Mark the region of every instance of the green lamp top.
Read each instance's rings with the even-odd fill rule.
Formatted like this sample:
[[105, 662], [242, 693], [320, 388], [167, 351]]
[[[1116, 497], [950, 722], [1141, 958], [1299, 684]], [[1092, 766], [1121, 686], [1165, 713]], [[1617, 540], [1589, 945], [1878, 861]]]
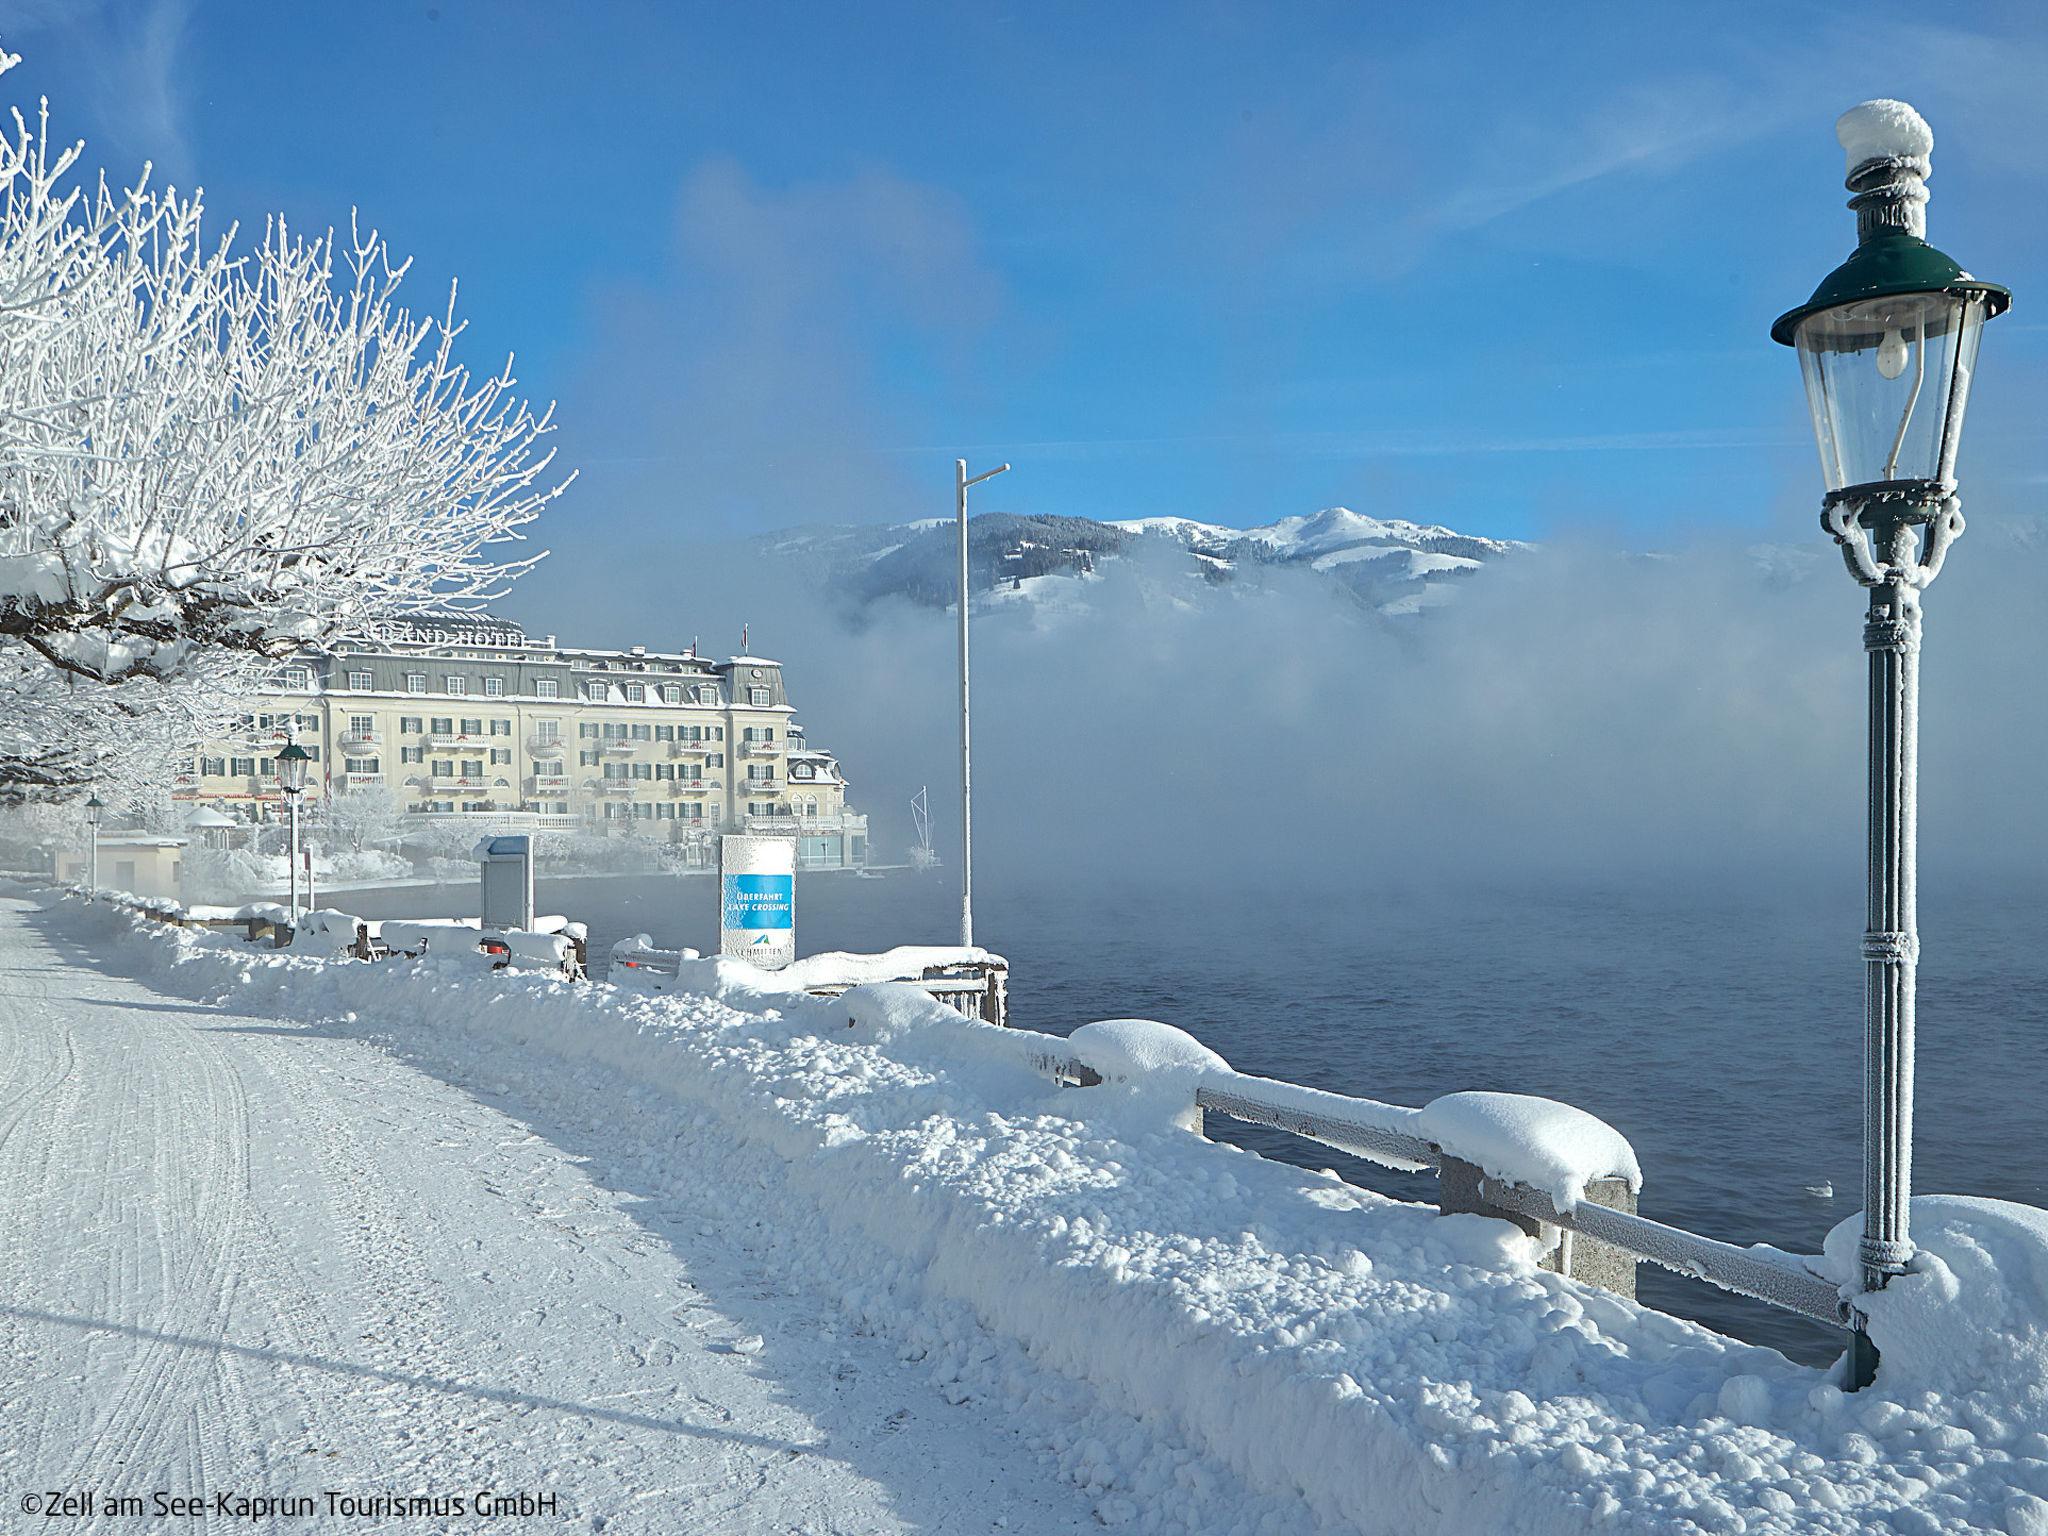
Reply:
[[1987, 319], [2005, 312], [2012, 298], [2006, 287], [1972, 277], [1951, 258], [1919, 237], [1900, 231], [1881, 233], [1863, 242], [1849, 258], [1824, 278], [1807, 303], [1780, 316], [1770, 329], [1774, 341], [1792, 346], [1799, 324], [1814, 313], [1862, 301], [1906, 294], [1941, 292], [1984, 299]]
[[310, 753], [295, 740], [289, 741], [277, 754], [279, 760], [295, 761], [310, 760]]
[[1932, 129], [1911, 105], [1888, 98], [1861, 103], [1838, 118], [1835, 131], [1846, 156], [1849, 207], [1858, 214], [1858, 249], [1822, 281], [1807, 303], [1780, 316], [1771, 328], [1773, 340], [1793, 346], [1800, 323], [1816, 313], [1862, 302], [1912, 294], [1945, 294], [1982, 299], [1986, 320], [2005, 312], [2012, 298], [2006, 287], [1974, 278], [1950, 257], [1925, 241], [1926, 179], [1931, 172]]

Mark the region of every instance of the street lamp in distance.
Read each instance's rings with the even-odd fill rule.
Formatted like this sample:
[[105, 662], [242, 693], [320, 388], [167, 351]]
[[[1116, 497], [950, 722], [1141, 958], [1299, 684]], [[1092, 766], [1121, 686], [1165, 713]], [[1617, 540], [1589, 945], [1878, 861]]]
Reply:
[[88, 827], [89, 849], [87, 880], [87, 901], [95, 899], [98, 883], [98, 833], [105, 807], [95, 790], [85, 804], [85, 816]]
[[276, 768], [278, 783], [287, 800], [289, 819], [289, 885], [291, 922], [295, 931], [300, 921], [298, 870], [300, 835], [300, 800], [305, 788], [310, 755], [298, 742], [295, 729], [277, 755]]
[[[2010, 307], [2010, 291], [1972, 276], [1924, 238], [1932, 129], [1903, 102], [1877, 100], [1853, 108], [1837, 121], [1860, 243], [1804, 304], [1777, 319], [1771, 336], [1798, 351], [1826, 484], [1821, 523], [1870, 597], [1862, 636], [1868, 657], [1868, 841], [1865, 988], [1862, 1292], [1875, 1292], [1905, 1270], [1914, 1251], [1910, 1235], [1912, 1097], [1918, 941], [1916, 888], [1918, 666], [1922, 595], [1965, 526], [1956, 492], [1955, 463], [1983, 325]], [[1846, 1384], [1854, 1391], [1873, 1381], [1879, 1358], [1854, 1307]]]

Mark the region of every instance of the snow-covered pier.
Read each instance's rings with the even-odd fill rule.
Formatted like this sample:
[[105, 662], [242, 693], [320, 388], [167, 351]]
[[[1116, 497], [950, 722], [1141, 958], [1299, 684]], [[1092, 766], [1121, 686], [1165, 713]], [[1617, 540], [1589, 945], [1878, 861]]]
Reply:
[[[441, 952], [377, 965], [312, 958], [64, 903], [46, 914], [13, 902], [0, 915], [0, 1169], [27, 1225], [7, 1257], [5, 1348], [30, 1368], [10, 1388], [9, 1486], [107, 1474], [94, 1445], [175, 1486], [544, 1484], [609, 1530], [913, 1529], [1304, 1531], [2048, 1531], [2048, 1217], [2024, 1207], [1934, 1197], [1917, 1202], [1918, 1268], [1871, 1302], [1885, 1365], [1875, 1388], [1849, 1396], [1818, 1372], [1540, 1268], [1544, 1245], [1507, 1221], [1402, 1203], [1191, 1135], [1192, 1117], [1272, 1104], [1458, 1152], [1494, 1184], [1507, 1172], [1566, 1212], [1600, 1174], [1632, 1181], [1626, 1145], [1604, 1127], [1552, 1118], [1532, 1131], [1554, 1166], [1500, 1161], [1532, 1140], [1505, 1104], [1461, 1095], [1414, 1112], [1243, 1079], [1187, 1038], [1151, 1025], [1090, 1025], [1063, 1042], [968, 1021], [916, 988], [880, 985], [815, 999], [725, 961], [680, 967], [666, 990], [572, 983]], [[1818, 1262], [1826, 1279], [1854, 1281], [1854, 1220]]]

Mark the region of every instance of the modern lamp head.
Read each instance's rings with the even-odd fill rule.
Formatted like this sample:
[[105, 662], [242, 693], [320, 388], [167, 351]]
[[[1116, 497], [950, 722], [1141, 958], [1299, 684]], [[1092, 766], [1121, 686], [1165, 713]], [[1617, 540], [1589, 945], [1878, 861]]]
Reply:
[[1858, 213], [1859, 245], [1853, 255], [1824, 279], [1807, 303], [1781, 316], [1772, 327], [1772, 338], [1798, 350], [1830, 500], [1850, 491], [1932, 500], [1948, 495], [1983, 321], [2005, 312], [2012, 296], [2004, 287], [1975, 278], [1923, 238], [1933, 133], [1918, 113], [1904, 103], [1879, 100], [1854, 107], [1837, 121], [1837, 135], [1848, 155], [1849, 206]]
[[277, 754], [277, 770], [278, 782], [287, 795], [296, 795], [304, 790], [310, 754], [295, 739], [288, 742]]

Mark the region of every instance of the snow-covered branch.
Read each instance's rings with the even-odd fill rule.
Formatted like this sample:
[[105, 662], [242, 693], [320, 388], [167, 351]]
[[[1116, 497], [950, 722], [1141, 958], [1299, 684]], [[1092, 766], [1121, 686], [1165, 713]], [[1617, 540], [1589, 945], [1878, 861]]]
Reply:
[[147, 170], [131, 189], [83, 191], [74, 180], [77, 146], [52, 150], [44, 118], [32, 126], [17, 113], [0, 142], [0, 633], [84, 680], [172, 680], [199, 654], [226, 650], [273, 657], [396, 616], [484, 603], [537, 560], [520, 532], [567, 482], [550, 477], [549, 416], [516, 397], [510, 368], [478, 377], [457, 360], [453, 300], [439, 316], [415, 317], [397, 303], [404, 270], [374, 231], [301, 238], [278, 218], [245, 250], [233, 230], [209, 240], [199, 197], [152, 189]]

